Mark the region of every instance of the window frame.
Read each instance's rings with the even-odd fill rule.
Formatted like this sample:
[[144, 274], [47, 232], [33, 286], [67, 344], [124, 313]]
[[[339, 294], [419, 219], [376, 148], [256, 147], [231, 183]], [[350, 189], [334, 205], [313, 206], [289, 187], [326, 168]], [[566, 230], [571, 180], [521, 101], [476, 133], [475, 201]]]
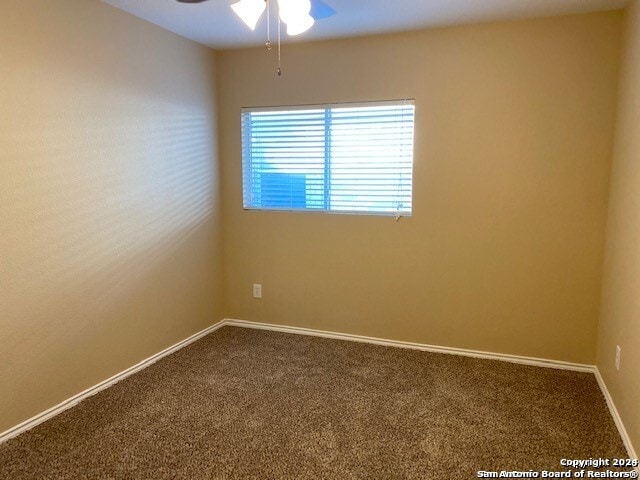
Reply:
[[[241, 107], [241, 181], [243, 210], [248, 211], [283, 212], [309, 213], [337, 215], [356, 215], [392, 217], [409, 217], [413, 216], [415, 151], [416, 106], [414, 98], [406, 98], [402, 99], [310, 104], [280, 105], [274, 106]], [[389, 106], [402, 107], [411, 106], [412, 124], [409, 197], [410, 197], [410, 207], [408, 211], [353, 210], [328, 208], [331, 189], [331, 142], [330, 137], [332, 108], [374, 108], [380, 106]], [[251, 177], [253, 170], [252, 166], [253, 156], [248, 161], [245, 157], [247, 144], [251, 144], [250, 140], [245, 143], [245, 136], [251, 136], [251, 130], [245, 131], [244, 124], [245, 114], [305, 111], [324, 110], [325, 120], [324, 126], [325, 130], [324, 136], [325, 142], [323, 160], [324, 166], [323, 189], [324, 195], [323, 208], [314, 208], [278, 207], [252, 206], [248, 205], [245, 178], [245, 168], [249, 163], [249, 172], [247, 176]]]

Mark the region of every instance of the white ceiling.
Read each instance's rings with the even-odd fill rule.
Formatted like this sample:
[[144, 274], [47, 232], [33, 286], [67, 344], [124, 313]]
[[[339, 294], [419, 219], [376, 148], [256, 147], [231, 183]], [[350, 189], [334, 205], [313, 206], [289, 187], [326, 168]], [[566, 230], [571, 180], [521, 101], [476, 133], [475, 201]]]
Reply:
[[[304, 41], [364, 35], [497, 20], [553, 16], [574, 13], [610, 10], [623, 8], [629, 0], [323, 0], [338, 12], [332, 17], [318, 21], [311, 29], [294, 39]], [[266, 38], [266, 17], [261, 18], [254, 33], [240, 21], [229, 6], [237, 0], [210, 0], [200, 4], [184, 4], [171, 0], [101, 0], [107, 3], [199, 43], [218, 49], [263, 45]]]

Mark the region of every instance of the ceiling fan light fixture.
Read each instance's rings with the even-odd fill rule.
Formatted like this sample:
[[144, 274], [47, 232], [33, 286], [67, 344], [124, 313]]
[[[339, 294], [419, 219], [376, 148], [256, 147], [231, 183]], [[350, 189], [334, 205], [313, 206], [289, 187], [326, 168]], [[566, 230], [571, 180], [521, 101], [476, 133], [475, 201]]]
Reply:
[[287, 24], [287, 34], [290, 36], [295, 36], [305, 32], [309, 29], [314, 25], [315, 21], [309, 14], [301, 17], [294, 20], [290, 20]]
[[231, 5], [232, 9], [251, 30], [255, 30], [258, 21], [262, 15], [266, 8], [266, 4], [264, 0], [241, 0]]
[[287, 33], [292, 36], [300, 34], [312, 27], [315, 21], [310, 15], [311, 7], [311, 0], [278, 0], [279, 14], [280, 18], [287, 26]]

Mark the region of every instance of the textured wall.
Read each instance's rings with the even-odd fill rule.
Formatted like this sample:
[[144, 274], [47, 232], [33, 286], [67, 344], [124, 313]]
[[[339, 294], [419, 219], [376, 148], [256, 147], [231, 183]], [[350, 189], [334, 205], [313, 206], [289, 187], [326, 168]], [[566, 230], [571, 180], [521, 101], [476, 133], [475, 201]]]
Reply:
[[[225, 252], [225, 314], [231, 317], [418, 342], [594, 364], [602, 258], [618, 72], [621, 12], [616, 12], [462, 27], [388, 36], [284, 46], [282, 78], [275, 76], [274, 57], [261, 48], [223, 52], [218, 56], [219, 106]], [[397, 222], [387, 217], [353, 216], [243, 211], [241, 195], [240, 107], [251, 106], [390, 99], [416, 98], [416, 130], [413, 216]], [[263, 300], [251, 299], [251, 283], [263, 283]]]
[[220, 242], [215, 105], [215, 53], [97, 1], [77, 0], [40, 1], [28, 0], [7, 4], [0, 16], [0, 286], [0, 432], [40, 412], [196, 332], [220, 319]]
[[[634, 0], [626, 11], [618, 111], [611, 183], [611, 192], [603, 279], [602, 302], [598, 341], [597, 365], [613, 398], [637, 452], [640, 451], [640, 2]], [[622, 350], [620, 371], [615, 370], [615, 350], [617, 344]]]

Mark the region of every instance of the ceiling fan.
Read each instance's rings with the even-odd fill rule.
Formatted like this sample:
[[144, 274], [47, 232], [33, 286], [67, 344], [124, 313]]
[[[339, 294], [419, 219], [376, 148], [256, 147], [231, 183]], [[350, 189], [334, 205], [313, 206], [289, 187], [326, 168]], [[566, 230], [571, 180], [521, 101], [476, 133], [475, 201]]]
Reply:
[[[279, 20], [287, 25], [287, 34], [291, 36], [300, 34], [311, 28], [316, 20], [327, 18], [335, 14], [335, 10], [321, 0], [277, 0]], [[230, 6], [251, 30], [255, 30], [257, 23], [266, 9], [269, 15], [270, 3], [276, 0], [240, 0]], [[193, 4], [202, 3], [209, 0], [175, 0], [180, 3]]]
[[[337, 12], [322, 0], [240, 0], [230, 6], [234, 11], [251, 30], [255, 30], [258, 22], [266, 9], [267, 15], [267, 36], [266, 47], [269, 52], [272, 48], [270, 32], [271, 20], [271, 3], [277, 3], [278, 12], [277, 21], [277, 54], [278, 65], [277, 72], [278, 76], [282, 76], [281, 59], [281, 22], [287, 25], [287, 34], [291, 36], [300, 34], [308, 30], [318, 20], [330, 17]], [[198, 4], [209, 0], [176, 0], [177, 2], [187, 4]]]

